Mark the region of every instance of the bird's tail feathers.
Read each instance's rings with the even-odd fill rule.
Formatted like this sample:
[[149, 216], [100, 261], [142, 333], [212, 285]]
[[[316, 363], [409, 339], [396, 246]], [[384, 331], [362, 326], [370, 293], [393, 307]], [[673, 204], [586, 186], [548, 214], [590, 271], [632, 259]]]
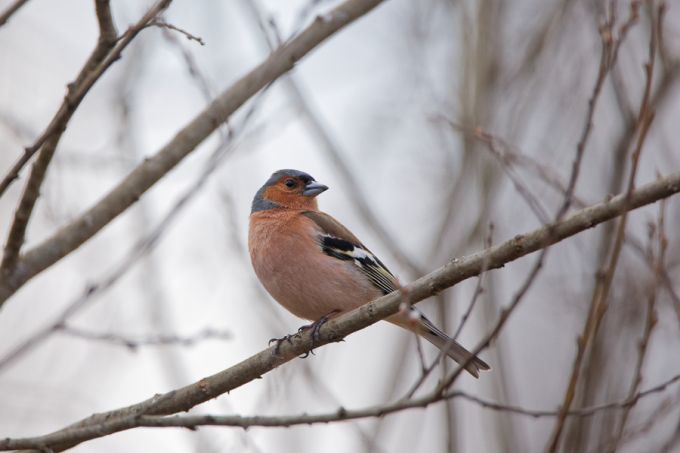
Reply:
[[478, 357], [473, 354], [457, 342], [442, 332], [426, 332], [420, 335], [441, 350], [445, 350], [447, 355], [456, 362], [461, 365], [467, 363], [465, 369], [476, 378], [480, 377], [478, 372], [490, 370], [490, 366]]
[[404, 320], [405, 316], [400, 314], [388, 318], [388, 320], [400, 326], [416, 332], [422, 337], [439, 349], [445, 351], [446, 355], [462, 366], [466, 361], [465, 370], [478, 379], [480, 371], [486, 371], [491, 369], [489, 365], [478, 357], [473, 354], [448, 335], [438, 328], [419, 311], [412, 307], [411, 309], [416, 311], [419, 319], [414, 319]]

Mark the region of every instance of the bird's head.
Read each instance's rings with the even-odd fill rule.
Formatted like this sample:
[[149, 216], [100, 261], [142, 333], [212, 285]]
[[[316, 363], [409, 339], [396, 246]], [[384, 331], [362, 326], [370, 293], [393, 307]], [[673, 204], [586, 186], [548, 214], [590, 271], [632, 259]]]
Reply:
[[271, 176], [258, 191], [255, 196], [252, 204], [251, 213], [272, 209], [281, 208], [298, 209], [317, 210], [316, 196], [328, 189], [328, 187], [315, 181], [313, 177], [306, 173], [297, 170], [287, 169], [275, 171]]

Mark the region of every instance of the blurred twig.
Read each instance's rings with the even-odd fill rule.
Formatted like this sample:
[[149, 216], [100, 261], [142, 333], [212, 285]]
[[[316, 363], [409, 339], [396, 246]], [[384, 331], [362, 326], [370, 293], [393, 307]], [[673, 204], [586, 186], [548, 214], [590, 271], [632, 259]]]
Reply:
[[[121, 37], [117, 38], [108, 0], [96, 0], [95, 3], [100, 31], [98, 43], [74, 81], [68, 85], [68, 91], [59, 109], [46, 129], [33, 145], [25, 149], [24, 154], [0, 183], [0, 197], [18, 175], [20, 170], [36, 152], [41, 151], [33, 166], [16, 211], [4, 250], [0, 270], [0, 282], [15, 280], [20, 262], [19, 253], [24, 242], [26, 229], [31, 216], [50, 162], [69, 121], [90, 89], [113, 62], [120, 58], [121, 53], [150, 20], [170, 5], [171, 0], [162, 0], [149, 9], [139, 21], [125, 32]], [[0, 308], [6, 298], [0, 295]], [[0, 288], [0, 293], [5, 292]]]
[[[668, 416], [677, 406], [678, 398], [668, 397], [650, 411], [651, 415], [647, 418], [624, 432], [621, 438], [622, 446], [642, 435], [647, 433], [663, 422], [663, 418]], [[612, 446], [617, 440], [610, 436], [604, 440], [596, 442], [594, 446], [583, 453], [602, 453]], [[617, 415], [617, 411], [604, 411], [599, 414]], [[623, 410], [635, 406], [637, 402], [631, 406], [624, 407]], [[655, 452], [661, 453], [661, 450], [655, 450]], [[592, 424], [596, 420], [590, 420]]]
[[[477, 138], [490, 146], [490, 142], [494, 142], [494, 147], [490, 149], [493, 155], [502, 160], [505, 164], [522, 166], [536, 175], [551, 188], [564, 195], [566, 191], [566, 186], [560, 179], [559, 175], [546, 165], [539, 162], [528, 155], [512, 149], [514, 148], [501, 138], [483, 129], [478, 127], [471, 131], [439, 115], [436, 119], [442, 119], [454, 128]], [[675, 64], [664, 73], [652, 101], [652, 106], [660, 106], [661, 102], [670, 100], [666, 95], [670, 89], [679, 78], [680, 74], [680, 64]], [[675, 292], [672, 279], [666, 269], [662, 269], [662, 282], [673, 303], [678, 320], [680, 321], [680, 296]], [[645, 253], [644, 248], [640, 241], [632, 235], [627, 234], [624, 243], [642, 257], [653, 271], [655, 264]], [[581, 208], [587, 206], [589, 202], [575, 195], [572, 196], [574, 207]], [[619, 185], [613, 180], [609, 193], [615, 193]], [[616, 151], [614, 161], [625, 160], [625, 156]], [[611, 232], [605, 231], [603, 237], [611, 237]], [[605, 223], [605, 228], [612, 223]], [[620, 145], [616, 149], [622, 149]], [[624, 134], [629, 137], [628, 133]]]
[[567, 192], [559, 183], [554, 175], [550, 175], [547, 169], [526, 156], [516, 153], [509, 152], [509, 147], [494, 136], [478, 127], [470, 133], [461, 125], [442, 117], [443, 120], [454, 129], [458, 131], [462, 131], [466, 136], [474, 138], [487, 145], [488, 149], [494, 157], [498, 159], [503, 170], [514, 185], [516, 190], [525, 201], [541, 224], [546, 224], [549, 220], [549, 216], [539, 200], [528, 188], [513, 171], [512, 164], [521, 162], [526, 165], [531, 165], [544, 180], [563, 192]]
[[[589, 102], [587, 121], [577, 146], [568, 184], [562, 203], [555, 216], [555, 223], [559, 223], [567, 213], [573, 201], [572, 199], [579, 176], [583, 157], [592, 129], [592, 121], [595, 107], [601, 91], [606, 73], [606, 63], [610, 41], [603, 39], [604, 46], [600, 70], [592, 96]], [[542, 267], [548, 252], [550, 244], [554, 243], [553, 237], [557, 232], [548, 224], [540, 253], [529, 273], [509, 304], [501, 312], [498, 320], [490, 332], [471, 353], [475, 355], [490, 344], [502, 329], [512, 313], [533, 284]], [[457, 378], [467, 363], [463, 363], [446, 379], [438, 385], [438, 391], [444, 393]], [[467, 362], [471, 361], [470, 357]]]
[[[565, 412], [569, 410], [574, 398], [585, 351], [591, 339], [595, 337], [602, 319], [607, 309], [609, 293], [624, 240], [627, 220], [627, 212], [621, 216], [615, 236], [615, 240], [606, 269], [600, 276], [594, 291], [587, 317], [577, 343], [577, 351], [563, 399], [561, 410]], [[626, 193], [626, 199], [634, 191], [639, 159], [646, 136], [654, 116], [650, 104], [653, 76], [653, 71], [657, 46], [656, 26], [653, 26], [651, 36], [649, 61], [646, 66], [647, 76], [644, 95], [639, 109], [638, 120], [636, 127], [638, 131], [638, 140], [632, 156], [632, 161]], [[612, 51], [614, 58], [607, 61], [602, 61], [594, 95], [598, 95], [601, 89], [603, 81], [615, 60], [616, 53], [620, 47], [621, 41], [632, 25], [637, 19], [639, 5], [633, 1], [629, 18], [620, 28], [620, 40], [616, 42], [611, 41], [611, 34], [613, 27], [613, 18], [603, 30], [603, 56]], [[566, 418], [562, 417], [556, 421], [547, 450], [553, 453], [558, 449]], [[586, 129], [590, 129], [593, 116], [588, 116]], [[608, 50], [610, 46], [614, 48]]]
[[[484, 291], [483, 283], [488, 265], [488, 263], [484, 263], [484, 265], [477, 280], [476, 286], [473, 292], [473, 296], [467, 308], [462, 315], [460, 322], [456, 330], [452, 336], [452, 339], [457, 339], [470, 316], [479, 297]], [[488, 249], [493, 245], [493, 237], [494, 227], [493, 223], [489, 223], [489, 230], [484, 243], [484, 247]]]
[[5, 25], [10, 18], [23, 6], [29, 1], [27, 0], [16, 0], [0, 14], [0, 26]]
[[[658, 221], [655, 233], [657, 236], [658, 247], [655, 261], [655, 269], [654, 280], [651, 287], [648, 299], [643, 335], [638, 345], [638, 354], [633, 373], [633, 377], [628, 394], [629, 398], [638, 391], [642, 381], [642, 371], [646, 356], [650, 339], [657, 322], [656, 306], [658, 289], [661, 283], [665, 257], [668, 242], [665, 231], [665, 201], [659, 202], [659, 214]], [[625, 428], [632, 406], [626, 408], [622, 413], [614, 440], [608, 450], [611, 453], [615, 452], [623, 436]]]
[[192, 34], [187, 31], [172, 24], [166, 22], [162, 20], [157, 19], [150, 22], [147, 26], [155, 26], [160, 28], [164, 28], [170, 30], [175, 31], [185, 36], [188, 40], [196, 42], [202, 46], [206, 45], [205, 44], [204, 40], [200, 37]]
[[[12, 182], [17, 179], [21, 170], [36, 152], [40, 151], [41, 158], [35, 164], [25, 191], [26, 196], [37, 197], [33, 192], [38, 191], [47, 166], [73, 114], [89, 91], [102, 75], [115, 61], [119, 59], [123, 51], [145, 26], [161, 12], [168, 7], [172, 0], [161, 0], [148, 10], [140, 20], [119, 37], [116, 36], [115, 28], [111, 16], [109, 0], [95, 0], [100, 33], [97, 45], [82, 68], [76, 79], [67, 85], [67, 93], [63, 102], [47, 127], [32, 145], [25, 148], [24, 153], [0, 182], [0, 198]], [[29, 189], [31, 181], [39, 186]], [[31, 200], [26, 199], [26, 204]]]
[[[420, 376], [406, 393], [404, 399], [410, 399], [422, 385], [437, 365], [441, 363], [445, 358], [449, 348], [457, 338], [470, 315], [479, 296], [482, 292], [482, 281], [486, 275], [489, 263], [488, 260], [482, 264], [479, 276], [477, 278], [477, 283], [470, 303], [464, 313], [457, 329], [451, 338], [451, 342], [440, 349], [436, 357], [429, 366], [424, 366]], [[489, 232], [483, 248], [488, 249], [492, 246], [493, 224], [489, 226]]]
[[232, 334], [228, 331], [224, 329], [217, 329], [209, 327], [202, 329], [196, 333], [186, 336], [182, 336], [174, 334], [162, 334], [150, 336], [142, 338], [132, 338], [117, 334], [111, 333], [101, 333], [64, 324], [56, 328], [56, 331], [73, 337], [91, 341], [97, 341], [125, 347], [134, 352], [139, 348], [145, 346], [164, 346], [173, 345], [189, 347], [194, 346], [199, 342], [212, 339], [223, 340], [227, 340], [232, 339]]
[[[53, 322], [40, 329], [0, 358], [0, 370], [13, 362], [37, 346], [54, 333], [60, 330], [70, 318], [88, 304], [95, 296], [99, 295], [114, 286], [116, 282], [132, 268], [134, 263], [151, 251], [162, 237], [163, 233], [182, 209], [207, 180], [207, 173], [215, 169], [212, 164], [206, 165], [205, 170], [194, 186], [189, 189], [178, 201], [153, 231], [132, 247], [124, 258], [107, 277], [96, 283], [87, 285], [82, 295], [71, 302], [56, 318]], [[215, 157], [223, 151], [222, 145], [215, 151]]]

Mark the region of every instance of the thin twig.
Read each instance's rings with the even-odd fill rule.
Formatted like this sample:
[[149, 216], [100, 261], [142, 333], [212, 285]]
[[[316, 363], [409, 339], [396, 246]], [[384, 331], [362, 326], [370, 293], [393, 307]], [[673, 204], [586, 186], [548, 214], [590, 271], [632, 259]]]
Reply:
[[65, 324], [57, 327], [56, 331], [73, 337], [91, 341], [96, 341], [125, 347], [134, 352], [141, 347], [148, 346], [172, 346], [174, 345], [187, 347], [194, 346], [199, 342], [206, 340], [229, 340], [233, 338], [232, 334], [225, 329], [205, 328], [191, 335], [186, 336], [182, 336], [174, 334], [162, 334], [139, 338], [130, 338], [122, 335], [111, 333], [101, 333], [90, 330], [75, 327]]
[[[477, 279], [477, 284], [471, 302], [466, 310], [456, 331], [449, 341], [440, 349], [435, 359], [431, 362], [429, 366], [423, 367], [422, 373], [419, 377], [405, 394], [402, 399], [407, 400], [412, 398], [438, 364], [442, 363], [449, 349], [457, 338], [461, 331], [473, 308], [478, 297], [482, 292], [482, 280], [486, 275], [489, 266], [488, 260], [482, 264], [482, 268]], [[484, 249], [489, 249], [492, 245], [493, 223], [489, 227], [489, 232], [484, 245]]]
[[[630, 429], [625, 431], [621, 439], [622, 445], [626, 444], [633, 441], [637, 437], [648, 432], [653, 429], [664, 423], [664, 418], [675, 412], [674, 410], [677, 406], [679, 398], [668, 397], [663, 400], [657, 406], [650, 409], [650, 416], [640, 422]], [[601, 453], [607, 451], [616, 440], [608, 434], [604, 434], [605, 440], [598, 439], [592, 447], [584, 451], [584, 453]], [[601, 415], [606, 415], [611, 417], [617, 414], [609, 412], [605, 412]], [[654, 450], [655, 453], [661, 453], [661, 450]], [[590, 423], [597, 423], [595, 420]]]
[[[514, 185], [516, 190], [525, 201], [539, 221], [543, 224], [549, 222], [549, 217], [545, 209], [538, 198], [531, 192], [515, 173], [511, 165], [511, 156], [507, 151], [507, 147], [490, 134], [486, 133], [482, 128], [476, 128], [471, 135], [476, 139], [487, 145], [487, 148], [491, 153], [501, 164], [503, 170]], [[464, 127], [446, 119], [444, 120], [454, 129], [465, 131]]]
[[[479, 297], [484, 292], [483, 281], [486, 276], [486, 271], [489, 263], [484, 263], [484, 265], [477, 280], [476, 286], [473, 293], [473, 296], [467, 308], [464, 312], [458, 327], [452, 336], [452, 339], [457, 339], [470, 316]], [[484, 242], [484, 248], [490, 248], [493, 244], [493, 240], [494, 224], [490, 222], [487, 235]]]
[[[68, 119], [67, 117], [61, 126], [61, 132], [44, 140], [47, 145], [42, 150], [37, 160], [34, 164], [23, 192], [13, 220], [0, 264], [0, 274], [9, 274], [15, 265], [25, 238], [26, 229], [48, 167], [60, 138], [61, 134], [65, 130]], [[99, 38], [96, 46], [82, 68], [75, 81], [69, 85], [69, 92], [77, 90], [78, 86], [89, 72], [100, 63], [109, 51], [115, 45], [116, 33], [111, 14], [109, 0], [95, 0], [96, 14], [99, 26]], [[0, 196], [13, 180], [18, 177], [18, 172], [31, 156], [41, 148], [43, 141], [32, 147], [26, 149], [23, 156], [0, 183]], [[65, 99], [62, 106], [72, 103], [68, 99], [70, 92]], [[71, 115], [75, 110], [77, 104], [71, 106]]]
[[[495, 151], [490, 149], [494, 155], [509, 165], [519, 165], [531, 171], [550, 187], [562, 194], [566, 193], [567, 188], [554, 171], [526, 154], [513, 150], [512, 146], [501, 138], [489, 132], [478, 127], [473, 130], [466, 129], [462, 126], [442, 116], [438, 116], [434, 119], [446, 121], [450, 126], [482, 141], [488, 145], [490, 140], [496, 144]], [[669, 101], [670, 97], [666, 95], [678, 79], [680, 74], [680, 64], [676, 64], [664, 73], [658, 87], [653, 96], [651, 104], [653, 110], [660, 108], [662, 101]], [[671, 278], [666, 269], [662, 269], [662, 282], [673, 303], [678, 320], [680, 321], [680, 296], [675, 292]], [[623, 244], [630, 247], [641, 256], [653, 271], [655, 263], [645, 255], [643, 247], [635, 237], [627, 234]], [[575, 195], [572, 196], [574, 206], [582, 208], [588, 205], [587, 201]], [[617, 152], [614, 160], [624, 159]], [[621, 148], [626, 150], [627, 146], [618, 146], [617, 150]], [[612, 186], [617, 188], [617, 183]], [[610, 189], [610, 193], [616, 193]]]
[[[633, 373], [633, 377], [628, 394], [629, 398], [637, 392], [642, 382], [642, 372], [646, 357], [651, 336], [657, 322], [656, 306], [658, 289], [661, 284], [662, 277], [662, 273], [668, 241], [665, 232], [665, 211], [666, 203], [662, 200], [659, 204], [659, 216], [656, 231], [658, 246], [657, 255], [655, 261], [655, 271], [654, 278], [648, 299], [643, 335], [638, 344], [638, 354]], [[624, 409], [613, 440], [608, 451], [614, 453], [617, 449], [623, 437], [625, 428], [632, 408], [631, 406]]]
[[148, 26], [155, 26], [175, 31], [185, 36], [188, 40], [196, 42], [202, 46], [206, 45], [205, 44], [204, 40], [200, 37], [192, 34], [185, 30], [176, 26], [159, 19], [156, 19], [148, 24]]
[[[441, 393], [445, 392], [455, 381], [467, 364], [472, 361], [472, 357], [488, 346], [504, 326], [511, 314], [517, 307], [534, 282], [542, 267], [555, 233], [556, 232], [549, 228], [540, 254], [531, 270], [508, 306], [502, 310], [498, 320], [491, 331], [472, 352], [472, 356], [451, 373], [449, 377], [439, 384], [437, 390]], [[586, 147], [592, 131], [594, 112], [604, 81], [607, 71], [607, 66], [602, 62], [593, 94], [589, 101], [588, 107], [587, 120], [580, 139], [577, 145], [576, 153], [573, 162], [568, 185], [564, 195], [563, 201], [555, 216], [555, 223], [559, 223], [567, 213], [573, 201], [573, 196], [579, 176], [581, 164]], [[602, 54], [603, 62], [607, 55], [607, 39], [603, 39], [605, 46]]]
[[[24, 154], [0, 183], [0, 196], [18, 176], [20, 170], [36, 152], [41, 151], [34, 164], [23, 192], [12, 223], [0, 265], [0, 281], [14, 279], [20, 251], [24, 241], [27, 226], [31, 216], [50, 162], [66, 127], [79, 105], [91, 88], [112, 63], [119, 59], [122, 52], [144, 27], [152, 19], [169, 5], [172, 0], [161, 0], [148, 10], [140, 20], [119, 39], [115, 38], [115, 27], [112, 21], [109, 0], [95, 0], [100, 33], [97, 45], [74, 81], [68, 85], [68, 91], [59, 109], [46, 129], [33, 145], [25, 149]], [[0, 296], [0, 307], [5, 298]]]
[[[499, 334], [512, 313], [517, 307], [535, 281], [542, 268], [548, 252], [550, 244], [554, 243], [553, 236], [557, 233], [549, 226], [539, 255], [524, 281], [507, 307], [502, 310], [498, 320], [492, 329], [476, 348], [471, 351], [472, 355], [465, 362], [460, 364], [451, 374], [438, 385], [437, 390], [443, 395], [455, 381], [463, 370], [472, 360], [475, 355], [490, 345], [491, 341]], [[606, 75], [606, 67], [601, 63], [600, 71], [593, 94], [589, 102], [587, 121], [578, 144], [573, 162], [568, 185], [561, 205], [556, 214], [553, 225], [559, 223], [567, 213], [573, 201], [572, 199], [580, 173], [581, 164], [587, 143], [591, 134], [594, 112]], [[603, 59], [607, 53], [603, 51]]]
[[0, 14], [0, 26], [5, 25], [10, 18], [23, 6], [29, 1], [27, 0], [17, 0], [12, 4]]
[[[179, 427], [195, 429], [201, 426], [217, 426], [247, 428], [258, 427], [289, 427], [299, 425], [326, 424], [336, 422], [374, 417], [381, 417], [409, 409], [424, 408], [437, 402], [461, 398], [486, 409], [534, 418], [556, 417], [560, 415], [560, 411], [526, 409], [521, 407], [504, 405], [474, 396], [461, 391], [453, 391], [442, 395], [430, 394], [421, 398], [357, 410], [349, 410], [342, 407], [330, 413], [313, 415], [276, 416], [199, 415], [152, 416], [148, 415], [134, 415], [106, 420], [98, 424], [72, 428], [48, 435], [30, 438], [7, 438], [0, 441], [0, 451], [29, 448], [40, 449], [71, 442], [81, 442], [113, 433], [138, 427]], [[571, 411], [567, 416], [578, 417], [588, 417], [602, 411], [622, 409], [635, 405], [639, 400], [663, 391], [680, 380], [680, 374], [651, 388], [638, 393], [624, 400]]]
[[[618, 41], [612, 35], [614, 17], [610, 17], [609, 21], [603, 25], [600, 31], [602, 46], [600, 63], [594, 88], [589, 103], [588, 111], [582, 137], [577, 148], [578, 152], [582, 153], [587, 139], [590, 135], [592, 128], [595, 107], [600, 96], [604, 82], [613, 65], [616, 61], [616, 57], [621, 44], [628, 31], [637, 20], [638, 16], [638, 7], [631, 4], [631, 11], [628, 20], [620, 29]], [[561, 410], [565, 413], [570, 409], [575, 393], [580, 368], [586, 347], [597, 324], [596, 320], [604, 314], [604, 302], [609, 289], [609, 284], [601, 287], [606, 291], [600, 292], [601, 296], [594, 296], [590, 311], [582, 333], [579, 337], [577, 352], [572, 368], [571, 377], [564, 395]], [[557, 418], [547, 449], [550, 453], [554, 453], [558, 449], [567, 416]], [[625, 233], [625, 213], [620, 225], [618, 238], [622, 244]], [[618, 261], [618, 252], [614, 252], [610, 261], [611, 277]]]
[[[439, 116], [437, 119], [441, 119], [455, 129], [464, 133], [468, 136], [480, 141], [486, 145], [491, 154], [503, 164], [509, 166], [521, 166], [531, 171], [537, 176], [546, 184], [562, 194], [566, 194], [567, 189], [566, 185], [560, 179], [559, 175], [550, 168], [528, 155], [514, 150], [512, 146], [499, 137], [480, 127], [477, 127], [471, 130], [444, 117]], [[587, 205], [588, 203], [574, 194], [572, 194], [573, 205], [579, 208]]]
[[151, 20], [168, 6], [172, 0], [161, 0], [151, 8], [147, 12], [136, 24], [132, 26], [119, 38], [110, 41], [111, 31], [115, 31], [115, 27], [110, 20], [111, 16], [107, 1], [96, 0], [98, 22], [101, 28], [97, 46], [86, 62], [75, 80], [67, 85], [67, 93], [61, 105], [49, 124], [32, 145], [25, 148], [23, 154], [0, 182], [0, 198], [12, 182], [17, 179], [21, 170], [28, 162], [35, 153], [39, 151], [46, 142], [56, 136], [57, 142], [80, 103], [92, 87], [110, 65], [120, 58], [122, 52], [146, 25]]

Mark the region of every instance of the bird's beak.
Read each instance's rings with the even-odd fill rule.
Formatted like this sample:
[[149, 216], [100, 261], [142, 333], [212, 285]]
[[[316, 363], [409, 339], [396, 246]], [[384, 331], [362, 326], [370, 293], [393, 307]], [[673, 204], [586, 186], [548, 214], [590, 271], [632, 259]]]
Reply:
[[306, 184], [304, 189], [302, 193], [304, 196], [313, 197], [318, 195], [328, 189], [328, 187], [315, 181], [311, 181]]

